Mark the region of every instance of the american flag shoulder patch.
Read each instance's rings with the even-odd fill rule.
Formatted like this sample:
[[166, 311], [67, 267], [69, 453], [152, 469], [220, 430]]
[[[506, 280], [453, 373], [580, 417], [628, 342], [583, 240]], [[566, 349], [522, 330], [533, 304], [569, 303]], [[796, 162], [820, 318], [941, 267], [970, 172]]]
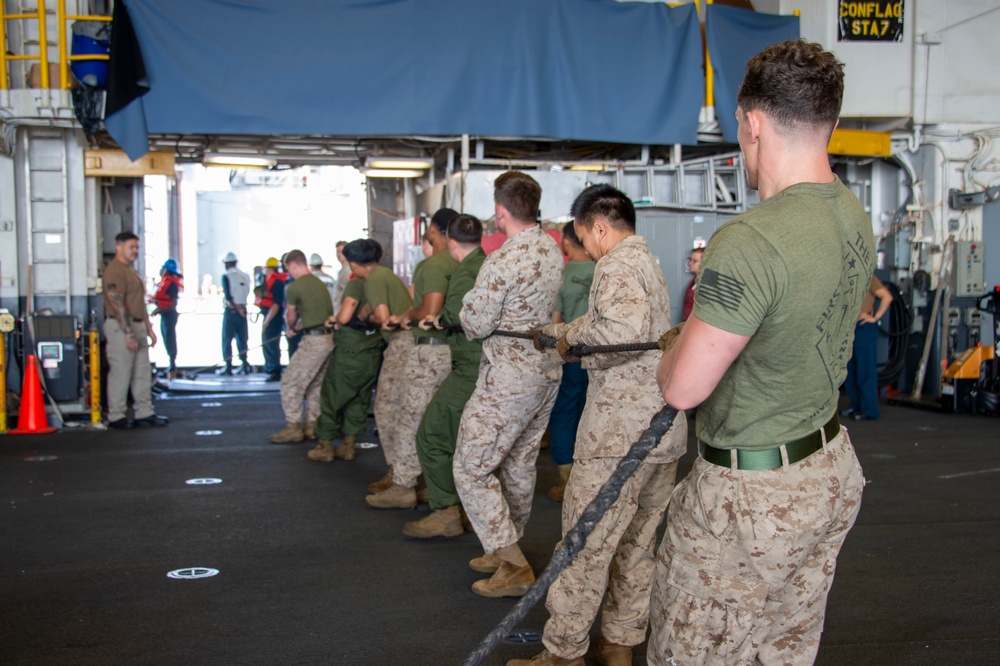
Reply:
[[739, 309], [742, 301], [745, 288], [745, 284], [731, 277], [706, 268], [703, 272], [698, 285], [697, 298], [708, 302], [715, 303], [729, 310], [735, 311]]

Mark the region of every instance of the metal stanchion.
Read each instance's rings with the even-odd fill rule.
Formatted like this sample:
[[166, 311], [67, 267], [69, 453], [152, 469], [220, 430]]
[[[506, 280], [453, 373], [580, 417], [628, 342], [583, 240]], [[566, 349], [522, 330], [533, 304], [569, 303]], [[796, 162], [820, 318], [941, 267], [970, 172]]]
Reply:
[[101, 392], [100, 335], [93, 317], [88, 331], [89, 351], [89, 395], [91, 410], [91, 424], [97, 424], [102, 423]]

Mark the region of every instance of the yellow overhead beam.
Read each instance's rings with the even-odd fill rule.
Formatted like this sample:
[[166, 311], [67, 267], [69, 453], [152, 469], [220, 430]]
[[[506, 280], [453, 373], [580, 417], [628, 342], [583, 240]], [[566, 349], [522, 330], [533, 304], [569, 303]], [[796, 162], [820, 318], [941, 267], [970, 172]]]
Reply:
[[844, 129], [836, 129], [831, 137], [828, 148], [829, 154], [861, 156], [886, 157], [891, 155], [890, 134], [886, 132], [880, 132]]
[[84, 155], [85, 176], [103, 177], [107, 176], [130, 177], [139, 177], [147, 175], [158, 175], [171, 176], [175, 175], [175, 157], [173, 153], [162, 151], [150, 151], [134, 162], [121, 150], [107, 149], [85, 150]]

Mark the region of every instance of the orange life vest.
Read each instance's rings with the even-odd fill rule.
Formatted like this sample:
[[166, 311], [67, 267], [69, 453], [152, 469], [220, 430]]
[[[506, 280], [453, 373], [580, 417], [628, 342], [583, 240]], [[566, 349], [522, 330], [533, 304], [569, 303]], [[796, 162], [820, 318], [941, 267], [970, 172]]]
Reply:
[[270, 308], [273, 304], [272, 288], [275, 282], [281, 281], [285, 281], [286, 275], [275, 271], [267, 276], [265, 284], [265, 292], [264, 296], [255, 298], [255, 304], [259, 307], [266, 309]]
[[170, 273], [166, 273], [161, 279], [156, 292], [153, 297], [156, 306], [161, 310], [175, 310], [177, 305], [177, 298], [172, 296], [167, 292], [172, 285], [177, 285], [178, 291], [183, 290], [183, 280], [179, 277]]

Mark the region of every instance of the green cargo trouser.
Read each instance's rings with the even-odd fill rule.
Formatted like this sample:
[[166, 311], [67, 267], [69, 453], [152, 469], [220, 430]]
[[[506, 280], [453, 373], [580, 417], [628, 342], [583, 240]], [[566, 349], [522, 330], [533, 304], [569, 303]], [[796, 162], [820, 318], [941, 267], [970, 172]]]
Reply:
[[479, 373], [480, 355], [459, 354], [452, 356], [452, 370], [435, 393], [425, 411], [416, 435], [416, 446], [420, 463], [430, 496], [429, 503], [431, 510], [438, 510], [459, 504], [459, 500], [452, 471], [452, 461], [456, 446], [459, 425], [464, 408], [475, 388]]
[[320, 395], [321, 412], [315, 424], [316, 435], [319, 440], [330, 441], [341, 435], [361, 435], [366, 431], [369, 406], [373, 387], [377, 378], [381, 359], [381, 348], [354, 351], [337, 345], [326, 370]]

